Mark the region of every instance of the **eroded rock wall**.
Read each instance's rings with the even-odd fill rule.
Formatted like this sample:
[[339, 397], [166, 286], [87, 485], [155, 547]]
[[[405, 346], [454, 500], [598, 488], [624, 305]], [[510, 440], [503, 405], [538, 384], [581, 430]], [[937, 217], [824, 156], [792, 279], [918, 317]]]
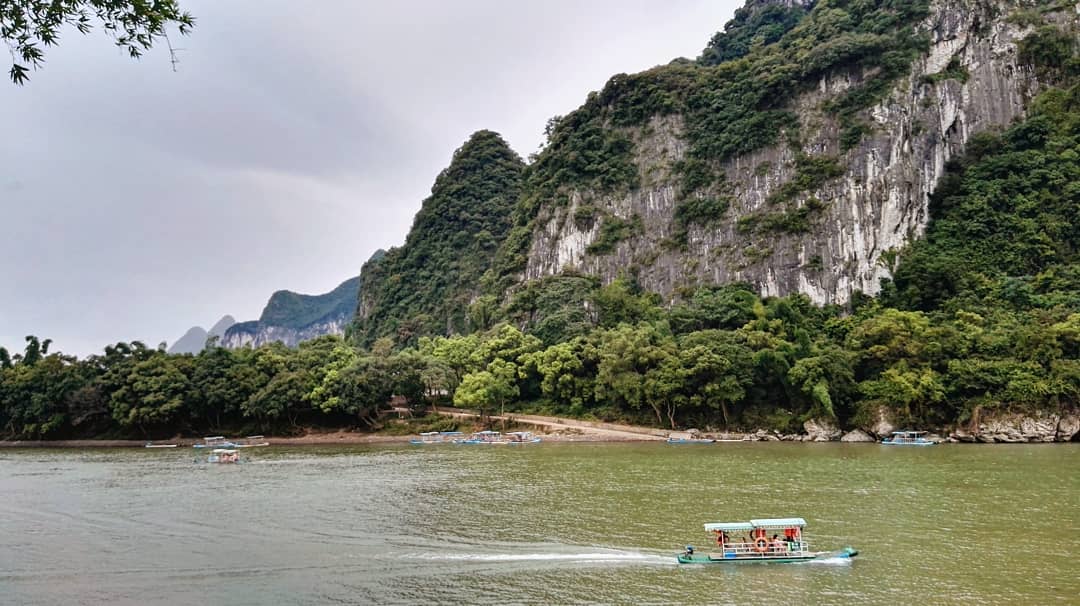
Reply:
[[[1041, 87], [1033, 70], [1017, 63], [1017, 43], [1033, 30], [1005, 18], [1015, 3], [938, 0], [921, 28], [932, 39], [929, 52], [914, 63], [908, 75], [897, 82], [887, 98], [864, 113], [873, 130], [849, 151], [839, 147], [840, 125], [822, 106], [864, 78], [864, 73], [847, 73], [822, 79], [814, 90], [799, 96], [791, 106], [799, 116], [801, 149], [783, 143], [731, 160], [724, 167], [733, 204], [722, 221], [709, 226], [690, 225], [684, 247], [672, 246], [680, 178], [672, 168], [686, 151], [680, 116], [655, 117], [646, 127], [627, 132], [634, 140], [641, 187], [626, 195], [604, 196], [588, 191], [574, 191], [567, 206], [544, 206], [538, 216], [524, 276], [527, 281], [569, 269], [600, 276], [605, 283], [632, 269], [644, 288], [670, 295], [683, 286], [743, 281], [754, 285], [763, 296], [781, 296], [801, 291], [818, 304], [847, 302], [855, 291], [873, 295], [895, 267], [896, 253], [909, 241], [922, 235], [928, 222], [929, 197], [942, 176], [947, 162], [961, 153], [973, 134], [999, 129], [1024, 116], [1026, 105]], [[795, 158], [799, 154], [837, 157], [845, 172], [816, 189], [798, 194], [792, 202], [796, 208], [815, 198], [825, 206], [812, 214], [809, 233], [753, 232], [738, 229], [737, 218], [775, 210], [766, 199], [796, 175]], [[606, 215], [626, 220], [640, 219], [643, 229], [603, 254], [590, 254], [587, 248], [599, 238]], [[573, 220], [585, 204], [597, 208], [601, 214], [592, 223]], [[1077, 13], [1064, 11], [1053, 18], [1076, 21]], [[967, 77], [946, 77], [947, 73], [964, 73]]]

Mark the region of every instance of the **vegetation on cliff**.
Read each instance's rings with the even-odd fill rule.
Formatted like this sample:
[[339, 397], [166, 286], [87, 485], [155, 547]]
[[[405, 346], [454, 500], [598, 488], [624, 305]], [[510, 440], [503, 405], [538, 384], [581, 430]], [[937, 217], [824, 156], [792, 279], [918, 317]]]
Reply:
[[[929, 0], [893, 0], [869, 2], [858, 0], [836, 0], [816, 3], [812, 9], [756, 2], [738, 11], [734, 20], [710, 42], [697, 61], [680, 60], [639, 73], [614, 75], [600, 92], [591, 93], [583, 106], [565, 117], [556, 117], [547, 125], [548, 142], [529, 169], [524, 193], [516, 209], [514, 231], [501, 248], [497, 271], [505, 288], [524, 267], [535, 219], [543, 206], [565, 204], [573, 192], [618, 192], [637, 188], [640, 177], [632, 160], [634, 153], [632, 131], [647, 129], [650, 121], [660, 116], [679, 115], [685, 124], [686, 156], [675, 168], [682, 175], [680, 223], [711, 222], [724, 212], [722, 162], [782, 141], [799, 142], [798, 121], [788, 103], [815, 84], [825, 75], [841, 73], [852, 78], [853, 86], [827, 106], [841, 126], [841, 141], [845, 149], [857, 143], [867, 129], [858, 113], [882, 98], [928, 44], [926, 37], [915, 34], [914, 25], [929, 14]], [[832, 159], [803, 158], [802, 165], [825, 164], [824, 170], [800, 175], [774, 202], [781, 202], [806, 189], [804, 181], [837, 176]], [[590, 254], [603, 254], [613, 249], [604, 246]]]
[[379, 337], [390, 336], [403, 343], [412, 343], [421, 335], [469, 332], [475, 327], [469, 323], [469, 308], [481, 291], [480, 278], [491, 265], [497, 247], [505, 238], [510, 226], [511, 210], [520, 193], [524, 163], [499, 135], [490, 131], [478, 131], [456, 152], [450, 164], [436, 179], [431, 196], [423, 202], [404, 245], [390, 250], [382, 259], [369, 262], [364, 267], [356, 324], [350, 333], [360, 344], [369, 345]]

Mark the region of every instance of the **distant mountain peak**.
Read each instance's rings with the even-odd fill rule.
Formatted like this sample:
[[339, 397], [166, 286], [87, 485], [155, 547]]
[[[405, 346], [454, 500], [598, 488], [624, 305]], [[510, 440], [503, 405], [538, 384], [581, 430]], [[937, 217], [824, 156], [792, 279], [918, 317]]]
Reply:
[[236, 324], [236, 320], [233, 316], [226, 314], [212, 326], [208, 333], [209, 337], [217, 336], [218, 337], [223, 337], [225, 333], [232, 325]]
[[200, 326], [196, 326], [191, 328], [168, 349], [168, 353], [172, 354], [195, 353], [201, 352], [205, 345], [208, 335], [207, 331]]

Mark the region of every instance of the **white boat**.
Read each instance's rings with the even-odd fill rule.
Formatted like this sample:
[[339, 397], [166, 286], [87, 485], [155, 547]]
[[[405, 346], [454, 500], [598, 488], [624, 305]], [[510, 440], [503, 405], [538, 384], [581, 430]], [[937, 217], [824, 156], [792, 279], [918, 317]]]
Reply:
[[151, 442], [147, 442], [144, 448], [174, 448], [178, 447], [178, 444], [154, 444]]
[[231, 441], [227, 441], [224, 436], [210, 436], [203, 438], [203, 443], [198, 443], [193, 445], [194, 448], [231, 448], [237, 445]]
[[212, 463], [224, 464], [237, 463], [241, 462], [238, 451], [233, 449], [217, 448], [216, 447], [208, 457], [207, 462]]
[[262, 435], [254, 435], [239, 439], [233, 440], [232, 447], [237, 448], [261, 447], [270, 445], [268, 441], [266, 441]]
[[506, 443], [512, 445], [517, 444], [538, 443], [542, 441], [540, 437], [533, 436], [531, 432], [521, 431], [517, 431], [515, 432], [508, 432], [505, 437]]
[[459, 431], [447, 431], [439, 432], [433, 431], [431, 432], [423, 432], [419, 434], [419, 438], [410, 439], [410, 443], [417, 445], [440, 444], [451, 444], [458, 440], [463, 439], [463, 433]]
[[476, 444], [507, 445], [533, 443], [541, 442], [541, 438], [533, 436], [530, 432], [519, 431], [503, 434], [497, 431], [486, 430], [471, 434], [468, 438], [455, 440], [454, 443], [459, 444]]

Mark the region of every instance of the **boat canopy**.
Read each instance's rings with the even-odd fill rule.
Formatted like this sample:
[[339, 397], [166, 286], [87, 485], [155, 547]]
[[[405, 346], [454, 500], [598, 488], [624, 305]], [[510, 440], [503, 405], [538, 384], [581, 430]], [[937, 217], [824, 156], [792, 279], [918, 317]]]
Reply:
[[922, 435], [928, 433], [925, 431], [895, 431], [891, 433], [894, 435], [905, 436], [912, 435]]
[[206, 436], [208, 437], [204, 437], [204, 440], [223, 440], [225, 436]]
[[723, 522], [719, 523], [707, 523], [704, 525], [706, 532], [718, 532], [716, 531], [732, 532], [749, 531], [753, 530], [754, 526], [753, 524], [745, 522]]
[[751, 520], [751, 524], [756, 528], [780, 528], [803, 527], [807, 524], [803, 518], [782, 518], [780, 519], [759, 519]]
[[231, 449], [213, 449], [212, 453], [219, 454], [234, 454], [238, 451]]

